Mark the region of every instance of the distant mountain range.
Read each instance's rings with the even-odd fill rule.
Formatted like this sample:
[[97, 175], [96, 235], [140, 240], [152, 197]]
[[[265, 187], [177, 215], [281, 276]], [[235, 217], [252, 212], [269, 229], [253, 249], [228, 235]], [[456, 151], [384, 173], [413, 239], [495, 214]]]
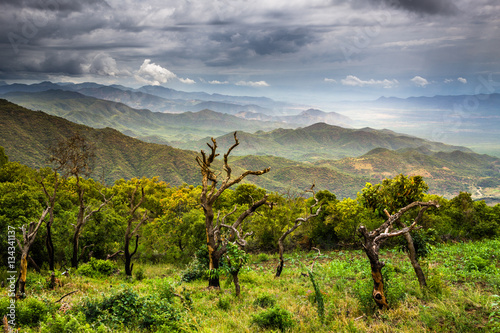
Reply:
[[[248, 180], [271, 191], [302, 190], [315, 183], [318, 189], [328, 189], [340, 197], [354, 197], [367, 182], [379, 182], [382, 178], [395, 176], [399, 173], [422, 175], [429, 184], [431, 193], [452, 197], [462, 191], [470, 191], [475, 198], [487, 197], [497, 201], [500, 197], [500, 159], [485, 155], [476, 154], [465, 148], [449, 146], [395, 133], [388, 130], [379, 131], [367, 128], [359, 130], [341, 128], [324, 124], [318, 124], [300, 129], [282, 129], [269, 132], [239, 133], [240, 144], [230, 161], [235, 174], [247, 169], [259, 169], [271, 166], [271, 172], [260, 177], [249, 177]], [[166, 145], [147, 143], [127, 136], [111, 128], [97, 129], [73, 123], [63, 118], [29, 110], [4, 100], [0, 100], [0, 141], [11, 161], [18, 161], [33, 167], [40, 167], [45, 165], [49, 147], [62, 138], [80, 131], [97, 145], [97, 157], [94, 178], [99, 179], [102, 174], [108, 183], [121, 178], [157, 176], [173, 185], [185, 183], [196, 185], [200, 183], [200, 173], [195, 160], [196, 152], [173, 148]], [[375, 148], [358, 157], [349, 157], [339, 160], [319, 160], [312, 158], [306, 163], [269, 155], [277, 153], [295, 146], [304, 149], [314, 142], [325, 149], [339, 149], [363, 151], [377, 145], [389, 145], [389, 148]], [[272, 149], [262, 156], [251, 155], [235, 156], [259, 144], [266, 145]], [[219, 150], [222, 154], [229, 143], [227, 136], [218, 137]], [[319, 154], [320, 149], [311, 154]]]
[[203, 110], [198, 112], [168, 113], [153, 112], [145, 109], [134, 109], [122, 103], [118, 103], [87, 96], [77, 92], [58, 90], [50, 90], [38, 92], [10, 92], [2, 96], [12, 102], [33, 110], [40, 110], [50, 114], [63, 117], [71, 121], [96, 128], [110, 127], [120, 131], [130, 136], [139, 138], [147, 142], [164, 143], [171, 141], [178, 141], [195, 140], [208, 136], [217, 136], [225, 134], [229, 131], [247, 131], [270, 130], [279, 127], [292, 127], [286, 124], [275, 122], [266, 122], [244, 119], [227, 114], [219, 113], [209, 110]]
[[[259, 131], [254, 134], [242, 132], [238, 133], [241, 147], [235, 154], [242, 155], [271, 155], [299, 161], [315, 161], [329, 159], [337, 159], [362, 155], [376, 148], [384, 148], [394, 150], [405, 148], [418, 148], [423, 147], [434, 152], [441, 151], [448, 152], [457, 150], [467, 152], [473, 152], [469, 149], [464, 147], [447, 145], [439, 142], [434, 142], [411, 136], [401, 134], [388, 130], [377, 130], [369, 128], [357, 129], [349, 129], [322, 123], [318, 123], [307, 127], [295, 129], [277, 129], [269, 132]], [[178, 148], [194, 150], [199, 150], [204, 148], [209, 137], [198, 141], [173, 144]], [[227, 134], [216, 139], [221, 149], [227, 149], [233, 142], [232, 134]]]

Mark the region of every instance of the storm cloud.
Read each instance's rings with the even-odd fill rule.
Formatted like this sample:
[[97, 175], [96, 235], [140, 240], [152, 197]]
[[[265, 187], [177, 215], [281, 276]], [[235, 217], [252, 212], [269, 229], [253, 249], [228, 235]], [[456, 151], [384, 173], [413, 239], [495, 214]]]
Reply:
[[446, 93], [459, 86], [463, 89], [472, 89], [476, 78], [485, 73], [497, 76], [500, 63], [496, 56], [500, 38], [500, 4], [492, 0], [355, 0], [347, 2], [338, 0], [257, 1], [233, 0], [140, 1], [126, 0], [3, 0], [0, 7], [0, 80], [44, 80], [48, 77], [64, 80], [104, 80], [126, 85], [154, 84], [171, 85], [189, 85], [222, 93], [231, 87], [246, 91], [305, 91], [303, 95], [331, 97], [333, 92], [340, 96], [353, 91], [371, 96], [391, 91], [395, 95], [410, 95], [414, 92]]

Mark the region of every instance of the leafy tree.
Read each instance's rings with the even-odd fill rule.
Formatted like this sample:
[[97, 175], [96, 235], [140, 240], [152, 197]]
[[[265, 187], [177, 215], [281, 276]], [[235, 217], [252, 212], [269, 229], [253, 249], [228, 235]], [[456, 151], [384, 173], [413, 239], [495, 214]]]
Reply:
[[72, 267], [77, 268], [79, 259], [78, 255], [79, 247], [79, 239], [83, 228], [92, 216], [101, 210], [110, 200], [101, 192], [103, 200], [97, 208], [93, 209], [87, 204], [85, 192], [89, 189], [83, 181], [83, 176], [89, 176], [92, 170], [92, 163], [95, 156], [94, 147], [89, 141], [79, 134], [75, 134], [74, 136], [58, 142], [56, 146], [51, 149], [51, 162], [56, 165], [55, 169], [60, 170], [64, 176], [74, 177], [75, 180], [74, 185], [76, 194], [78, 198], [78, 211], [72, 239], [73, 247], [73, 253], [71, 261]]

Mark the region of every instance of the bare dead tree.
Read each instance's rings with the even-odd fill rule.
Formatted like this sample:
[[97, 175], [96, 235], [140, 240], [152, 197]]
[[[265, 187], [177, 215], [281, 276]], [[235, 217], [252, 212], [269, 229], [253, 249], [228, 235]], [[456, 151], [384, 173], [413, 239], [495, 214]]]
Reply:
[[[425, 276], [417, 258], [417, 256], [414, 244], [413, 239], [410, 234], [410, 232], [404, 232], [403, 235], [407, 241], [408, 251], [408, 256], [413, 267], [421, 288], [425, 288], [427, 285]], [[407, 225], [399, 219], [395, 222], [399, 228], [403, 229], [407, 227]], [[386, 210], [383, 211], [390, 219], [390, 213]]]
[[[362, 235], [364, 240], [363, 247], [370, 261], [372, 276], [374, 284], [372, 295], [376, 303], [380, 309], [386, 309], [390, 306], [388, 305], [384, 290], [384, 283], [382, 273], [382, 269], [386, 264], [379, 259], [379, 252], [381, 244], [389, 238], [399, 236], [409, 232], [414, 229], [417, 229], [417, 223], [422, 217], [426, 209], [430, 207], [440, 207], [436, 202], [414, 202], [402, 208], [396, 213], [392, 215], [379, 227], [372, 231], [368, 232], [365, 226], [361, 225], [358, 230]], [[417, 216], [411, 224], [411, 225], [399, 230], [393, 230], [395, 222], [400, 219], [403, 214], [416, 207], [420, 208]]]
[[282, 234], [278, 240], [279, 255], [280, 261], [277, 267], [275, 278], [280, 277], [284, 266], [284, 241], [288, 235], [295, 231], [299, 227], [310, 219], [314, 217], [318, 216], [321, 210], [321, 205], [318, 206], [319, 202], [315, 195], [314, 188], [315, 185], [313, 184], [310, 189], [305, 192], [312, 192], [315, 203], [309, 208], [312, 209], [317, 206], [318, 207], [315, 213], [311, 213], [304, 217], [300, 217], [295, 219], [294, 224]]
[[40, 227], [47, 215], [50, 209], [48, 206], [42, 213], [38, 221], [39, 222], [31, 222], [26, 231], [26, 226], [23, 225], [21, 228], [22, 232], [22, 242], [17, 239], [18, 246], [21, 251], [21, 270], [19, 280], [19, 292], [21, 295], [25, 294], [25, 287], [27, 274], [27, 270], [29, 251], [34, 242], [36, 238], [37, 233]]
[[[220, 227], [214, 226], [214, 215], [213, 206], [216, 201], [223, 192], [230, 187], [240, 182], [249, 175], [254, 175], [258, 176], [269, 172], [270, 168], [257, 171], [246, 171], [236, 178], [232, 178], [232, 170], [228, 163], [228, 158], [232, 150], [240, 144], [235, 131], [234, 136], [235, 142], [228, 150], [223, 159], [223, 168], [225, 175], [219, 187], [217, 187], [218, 183], [218, 176], [220, 176], [221, 172], [216, 173], [212, 168], [212, 164], [217, 156], [217, 144], [215, 139], [211, 138], [212, 144], [206, 143], [210, 149], [210, 153], [208, 155], [201, 149], [201, 156], [196, 156], [196, 161], [200, 167], [202, 176], [202, 192], [200, 198], [201, 205], [204, 211], [208, 251], [209, 253], [209, 270], [215, 270], [219, 268], [220, 260], [226, 250], [225, 246], [221, 245], [222, 241], [220, 237]], [[244, 219], [250, 216], [262, 205], [266, 203], [267, 195], [262, 199], [253, 203], [250, 207], [239, 216], [234, 224], [236, 229], [240, 226]], [[209, 279], [209, 287], [220, 288], [219, 279], [217, 275], [211, 275]]]
[[[137, 252], [139, 236], [138, 233], [140, 227], [149, 219], [147, 210], [143, 212], [142, 216], [137, 215], [137, 211], [140, 207], [144, 201], [145, 196], [144, 187], [141, 187], [141, 196], [138, 203], [134, 204], [137, 191], [139, 187], [139, 184], [137, 184], [130, 196], [129, 201], [129, 207], [127, 227], [125, 234], [124, 248], [125, 264], [125, 271], [126, 275], [130, 276], [132, 275], [133, 265], [131, 262], [133, 256]], [[130, 253], [130, 241], [135, 235], [135, 246], [134, 250]], [[138, 220], [138, 222], [133, 228], [133, 223]]]

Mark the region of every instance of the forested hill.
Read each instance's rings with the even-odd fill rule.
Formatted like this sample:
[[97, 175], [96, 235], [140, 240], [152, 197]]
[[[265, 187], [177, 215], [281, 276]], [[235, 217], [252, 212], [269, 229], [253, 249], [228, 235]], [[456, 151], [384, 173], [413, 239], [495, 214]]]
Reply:
[[126, 134], [148, 142], [165, 143], [176, 140], [197, 140], [207, 136], [219, 136], [235, 130], [244, 131], [270, 130], [281, 126], [292, 127], [291, 125], [274, 122], [259, 121], [240, 118], [229, 114], [218, 113], [210, 110], [202, 110], [198, 112], [172, 113], [153, 112], [146, 109], [134, 109], [124, 104], [100, 99], [83, 95], [77, 92], [57, 90], [28, 93], [24, 92], [13, 92], [3, 95], [5, 99], [32, 110], [41, 110], [55, 116], [60, 116], [73, 122], [97, 128], [111, 127]]
[[[31, 111], [0, 98], [0, 143], [11, 161], [17, 161], [32, 167], [41, 167], [46, 165], [49, 147], [59, 140], [77, 133], [81, 133], [95, 143], [97, 149], [95, 171], [92, 177], [98, 180], [103, 176], [108, 184], [120, 178], [129, 179], [133, 177], [151, 177], [156, 176], [172, 185], [180, 185], [184, 183], [195, 185], [201, 184], [200, 170], [195, 160], [196, 152], [177, 149], [166, 145], [147, 143], [127, 136], [111, 128], [97, 129], [73, 123], [60, 117], [52, 116], [40, 111]], [[328, 189], [337, 193], [339, 197], [355, 196], [357, 191], [364, 186], [368, 178], [347, 175], [327, 167], [316, 167], [277, 157], [265, 157], [247, 156], [232, 159], [233, 173], [237, 173], [249, 169], [255, 170], [271, 166], [272, 172], [260, 177], [246, 177], [248, 182], [256, 181], [258, 185], [270, 191], [300, 190], [307, 189], [314, 181], [319, 188]], [[216, 168], [221, 166], [220, 160], [214, 164]]]
[[[362, 156], [345, 158], [340, 160], [320, 160], [313, 163], [305, 163], [274, 156], [258, 156], [254, 155], [234, 156], [230, 159], [234, 174], [247, 170], [257, 170], [271, 166], [271, 172], [259, 177], [249, 177], [245, 179], [271, 191], [304, 190], [314, 182], [318, 188], [331, 191], [339, 197], [355, 197], [357, 192], [368, 182], [377, 182], [386, 177], [393, 177], [399, 173], [421, 175], [430, 186], [430, 193], [451, 197], [462, 191], [471, 192], [475, 198], [490, 197], [499, 198], [500, 181], [499, 177], [500, 159], [459, 150], [443, 152], [436, 152], [425, 146], [414, 148], [404, 148], [397, 150], [377, 148]], [[0, 141], [11, 161], [18, 161], [32, 167], [41, 167], [46, 165], [49, 147], [60, 139], [69, 137], [75, 133], [81, 133], [96, 144], [97, 156], [93, 178], [98, 179], [104, 178], [108, 184], [120, 178], [129, 179], [133, 177], [157, 177], [173, 185], [188, 184], [197, 185], [201, 183], [200, 171], [195, 159], [197, 152], [178, 149], [166, 145], [147, 143], [125, 135], [111, 128], [95, 129], [38, 111], [29, 110], [4, 100], [0, 100]], [[240, 144], [232, 154], [266, 143], [259, 132], [254, 136], [242, 132], [238, 134]], [[328, 124], [318, 124], [297, 132], [280, 130], [276, 133], [301, 133], [302, 142], [307, 142], [316, 130], [316, 141], [322, 129], [332, 129]], [[220, 154], [225, 153], [228, 144], [233, 143], [224, 137], [217, 140]], [[338, 142], [325, 135], [324, 146], [338, 146]], [[402, 136], [400, 142], [425, 142], [420, 139]], [[266, 151], [270, 154], [280, 153], [282, 148], [275, 146]], [[371, 130], [365, 128], [360, 135], [370, 137]], [[389, 137], [397, 136], [391, 131], [382, 131]], [[447, 147], [429, 143], [431, 148]], [[219, 171], [220, 163], [218, 159], [215, 166]], [[200, 149], [206, 149], [206, 140]], [[340, 136], [337, 141], [345, 140]]]
[[164, 180], [174, 185], [178, 185], [184, 182], [194, 184], [199, 182], [200, 174], [195, 162], [196, 153], [173, 148], [165, 145], [147, 143], [124, 135], [111, 128], [97, 129], [73, 123], [65, 119], [47, 114], [39, 111], [31, 111], [0, 98], [0, 146], [3, 146], [11, 161], [18, 161], [31, 167], [41, 167], [46, 164], [49, 148], [60, 139], [67, 138], [77, 133], [81, 133], [95, 143], [96, 149], [95, 171], [93, 177], [97, 179], [104, 173], [105, 179], [110, 182], [120, 178], [145, 177], [159, 176]]
[[[364, 154], [375, 148], [384, 148], [394, 150], [405, 148], [417, 148], [422, 147], [436, 152], [440, 151], [449, 152], [457, 150], [467, 152], [472, 151], [465, 147], [448, 145], [394, 132], [389, 130], [376, 130], [371, 128], [351, 129], [322, 123], [318, 123], [307, 127], [295, 129], [278, 129], [268, 132], [260, 131], [253, 134], [247, 133], [240, 133], [241, 148], [234, 154], [243, 155], [272, 155], [300, 161], [313, 161], [325, 159], [336, 159], [359, 156]], [[177, 148], [196, 150], [203, 148], [208, 138], [194, 142], [182, 143], [174, 143]], [[232, 134], [227, 134], [216, 139], [220, 146], [225, 149], [232, 144]]]

